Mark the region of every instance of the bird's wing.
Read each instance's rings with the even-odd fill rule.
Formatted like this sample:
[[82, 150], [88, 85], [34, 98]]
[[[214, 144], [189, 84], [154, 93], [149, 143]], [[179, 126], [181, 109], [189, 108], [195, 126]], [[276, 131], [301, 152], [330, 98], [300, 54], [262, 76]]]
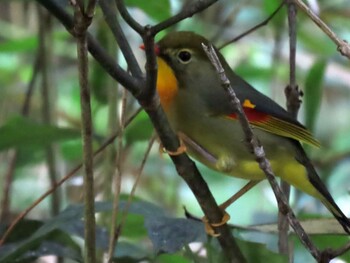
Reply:
[[[285, 137], [294, 139], [314, 146], [319, 147], [320, 144], [312, 135], [306, 128], [297, 122], [291, 122], [291, 121], [276, 115], [267, 113], [260, 109], [247, 98], [242, 104], [245, 113], [250, 124], [255, 127], [274, 134]], [[236, 113], [227, 114], [226, 117], [233, 120], [237, 119]]]
[[[231, 74], [235, 74], [230, 76], [231, 84], [240, 100], [246, 115], [251, 125], [255, 127], [274, 134], [294, 139], [320, 148], [320, 144], [305, 127], [296, 120], [284, 109], [268, 97], [253, 88], [253, 87], [231, 71]], [[233, 110], [229, 112], [226, 111], [225, 117], [235, 120], [238, 118], [236, 114]]]

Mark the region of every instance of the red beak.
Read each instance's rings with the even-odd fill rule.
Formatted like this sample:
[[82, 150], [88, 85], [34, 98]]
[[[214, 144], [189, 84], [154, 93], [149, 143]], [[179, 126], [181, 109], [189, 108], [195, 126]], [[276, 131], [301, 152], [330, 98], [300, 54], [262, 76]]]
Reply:
[[[160, 53], [160, 49], [158, 45], [156, 44], [155, 43], [154, 50], [156, 55], [158, 56]], [[145, 50], [145, 48], [144, 44], [141, 44], [139, 47], [140, 49]]]

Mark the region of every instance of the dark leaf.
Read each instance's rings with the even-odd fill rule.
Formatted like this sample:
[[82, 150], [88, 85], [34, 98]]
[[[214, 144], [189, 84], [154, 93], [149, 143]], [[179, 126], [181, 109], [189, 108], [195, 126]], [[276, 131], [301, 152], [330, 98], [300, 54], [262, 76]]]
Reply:
[[152, 241], [154, 248], [157, 252], [173, 253], [178, 251], [184, 246], [192, 242], [199, 241], [206, 242], [206, 235], [204, 231], [203, 223], [195, 220], [180, 218], [158, 217], [154, 216], [146, 219], [145, 225], [148, 231], [149, 236]]
[[148, 116], [147, 115], [143, 110], [133, 121], [127, 128], [125, 132], [125, 136], [127, 144], [131, 144], [139, 141], [143, 141], [147, 140], [151, 137], [153, 130], [153, 126], [150, 121]]
[[[71, 238], [67, 233], [57, 229], [45, 232], [43, 231], [40, 232], [36, 230], [41, 229], [45, 224], [39, 227], [31, 221], [30, 220], [27, 225], [24, 220], [16, 229], [9, 238], [10, 242], [5, 243], [4, 245], [0, 247], [0, 262], [26, 262], [31, 261], [38, 257], [45, 255], [56, 255], [72, 259], [79, 262], [82, 262], [82, 258], [80, 248]], [[27, 238], [23, 239], [23, 235], [17, 235], [22, 230], [27, 233]], [[19, 238], [17, 241], [14, 235], [15, 235]]]
[[148, 258], [149, 252], [144, 250], [139, 246], [126, 242], [118, 242], [114, 255], [114, 258], [117, 259], [117, 262], [125, 262], [129, 263], [134, 262], [139, 262]]

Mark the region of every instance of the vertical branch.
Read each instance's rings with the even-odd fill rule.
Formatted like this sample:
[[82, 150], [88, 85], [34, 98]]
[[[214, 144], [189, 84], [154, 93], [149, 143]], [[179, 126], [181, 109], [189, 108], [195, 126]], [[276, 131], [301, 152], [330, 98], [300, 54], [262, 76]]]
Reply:
[[[296, 120], [301, 103], [300, 96], [300, 92], [297, 84], [296, 83], [296, 20], [297, 10], [293, 2], [294, 1], [287, 1], [288, 17], [289, 43], [289, 72], [290, 70], [289, 85], [285, 89], [286, 102], [288, 111]], [[291, 253], [288, 240], [288, 234], [289, 226], [287, 217], [279, 210], [278, 218], [279, 240], [278, 244], [280, 253], [286, 254], [290, 256]], [[290, 197], [290, 186], [287, 182], [281, 181], [281, 188], [286, 197], [288, 202]]]
[[[107, 80], [108, 108], [108, 125], [107, 129], [109, 134], [114, 134], [118, 130], [118, 126], [120, 127], [117, 122], [118, 118], [118, 83], [109, 78]], [[106, 200], [112, 200], [113, 198], [111, 183], [112, 182], [116, 167], [116, 158], [117, 156], [116, 149], [113, 144], [106, 152], [105, 173], [103, 180], [103, 198]], [[118, 55], [117, 48], [115, 44], [111, 35], [106, 35], [107, 43], [110, 44], [106, 47], [114, 57], [118, 60]], [[112, 222], [110, 215], [101, 214], [101, 218], [104, 224], [107, 226], [108, 221], [108, 225]], [[108, 215], [108, 218], [104, 217]]]
[[85, 208], [84, 212], [85, 226], [85, 230], [84, 234], [85, 238], [85, 245], [84, 262], [89, 263], [94, 263], [96, 260], [95, 235], [95, 215], [94, 192], [93, 163], [92, 136], [92, 124], [90, 94], [88, 83], [88, 53], [87, 30], [91, 23], [94, 10], [94, 1], [90, 0], [89, 3], [87, 13], [84, 9], [84, 5], [82, 1], [72, 1], [74, 8], [74, 31], [77, 42], [77, 48], [78, 64], [80, 89], [81, 111], [82, 125], [81, 129], [83, 145], [83, 156], [84, 178], [84, 200]]
[[154, 134], [149, 141], [147, 148], [139, 168], [136, 175], [135, 181], [129, 194], [127, 202], [126, 202], [123, 210], [118, 228], [119, 231], [115, 241], [117, 244], [118, 239], [120, 235], [124, 225], [125, 225], [127, 217], [131, 204], [133, 198], [136, 191], [136, 189], [140, 180], [141, 176], [142, 173], [148, 157], [153, 145], [156, 138]]
[[[1, 205], [0, 222], [7, 222], [10, 211], [10, 202], [11, 188], [14, 174], [17, 161], [17, 150], [9, 151], [8, 164], [8, 168], [4, 177], [3, 193], [1, 200]], [[39, 55], [40, 51], [38, 50], [35, 58], [35, 62], [34, 62], [32, 75], [27, 88], [24, 100], [21, 111], [22, 116], [27, 116], [29, 113], [31, 100], [38, 74], [41, 69], [40, 66], [40, 62]]]
[[[52, 100], [51, 89], [53, 88], [52, 83], [52, 79], [50, 75], [50, 64], [49, 59], [50, 53], [50, 46], [48, 42], [50, 38], [51, 32], [51, 20], [49, 15], [38, 5], [37, 7], [38, 11], [39, 21], [39, 57], [42, 75], [41, 90], [43, 104], [42, 105], [42, 113], [43, 121], [48, 124], [52, 124], [52, 107], [54, 106], [54, 102]], [[55, 185], [57, 181], [56, 161], [53, 145], [48, 145], [45, 150], [46, 154], [46, 160], [48, 168], [48, 172], [51, 188]], [[60, 205], [60, 191], [56, 191], [52, 193], [51, 206], [51, 211], [52, 215], [56, 215], [59, 213]]]
[[10, 202], [11, 188], [15, 170], [17, 159], [17, 151], [15, 150], [13, 151], [9, 151], [7, 157], [9, 161], [8, 160], [8, 165], [6, 173], [4, 177], [3, 194], [1, 202], [1, 208], [0, 221], [6, 223], [9, 221], [10, 209]]
[[112, 222], [111, 226], [109, 246], [108, 255], [108, 262], [113, 262], [113, 258], [114, 252], [116, 247], [120, 229], [117, 225], [117, 217], [119, 210], [119, 198], [121, 190], [122, 174], [122, 168], [123, 140], [123, 136], [125, 125], [125, 117], [126, 103], [127, 93], [125, 89], [123, 89], [122, 110], [121, 110], [119, 126], [120, 131], [120, 135], [118, 138], [118, 142], [117, 161], [116, 163], [117, 165], [115, 183], [113, 206]]
[[[285, 89], [285, 93], [287, 101], [287, 110], [292, 114], [294, 118], [297, 118], [298, 111], [300, 107], [300, 103], [298, 86], [296, 85], [295, 68], [296, 39], [296, 9], [294, 4], [290, 1], [287, 2], [288, 16], [289, 44], [289, 85]], [[279, 252], [283, 254], [290, 255], [290, 251], [288, 239], [288, 234], [289, 226], [287, 217], [280, 210], [278, 213], [278, 246]], [[290, 196], [290, 186], [286, 181], [281, 181], [281, 189], [284, 194], [289, 202]]]
[[290, 68], [290, 81], [289, 85], [285, 89], [285, 93], [287, 100], [287, 109], [296, 119], [301, 104], [300, 95], [301, 95], [297, 84], [296, 83], [296, 69], [295, 71], [296, 65], [296, 16], [297, 10], [292, 0], [287, 3], [288, 11], [289, 37], [289, 49], [290, 56], [289, 54]]

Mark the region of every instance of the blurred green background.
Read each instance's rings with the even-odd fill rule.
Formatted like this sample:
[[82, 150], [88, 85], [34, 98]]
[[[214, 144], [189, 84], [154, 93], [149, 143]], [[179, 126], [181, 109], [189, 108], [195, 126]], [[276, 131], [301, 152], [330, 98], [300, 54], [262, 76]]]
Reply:
[[[34, 1], [5, 1], [0, 2], [0, 162], [1, 224], [7, 224], [49, 188], [51, 180], [59, 180], [81, 161], [82, 152], [79, 130], [81, 121], [75, 41], [55, 18], [51, 17]], [[307, 148], [308, 152], [337, 203], [346, 215], [350, 215], [350, 61], [340, 55], [331, 41], [304, 13], [298, 11], [297, 22], [297, 83], [304, 93], [302, 107], [297, 118], [308, 127], [322, 144], [321, 149]], [[259, 90], [276, 100], [280, 105], [285, 106], [284, 88], [289, 83], [288, 32], [285, 7], [268, 24], [225, 48], [221, 51], [237, 73]], [[168, 30], [191, 30], [203, 35], [219, 45], [244, 32], [267, 18], [278, 6], [278, 1], [267, 0], [233, 1], [220, 1], [205, 11], [181, 22]], [[153, 147], [136, 191], [136, 197], [158, 206], [171, 216], [184, 217], [183, 206], [194, 215], [201, 217], [202, 213], [192, 193], [177, 174], [168, 157], [159, 153], [158, 142]], [[119, 127], [123, 89], [110, 78], [91, 57], [90, 64], [90, 77], [94, 131], [94, 143], [95, 149]], [[122, 194], [129, 195], [153, 130], [147, 116], [141, 112], [125, 131], [122, 139], [123, 147], [120, 151], [122, 163]], [[231, 216], [230, 223], [245, 227], [253, 224], [276, 223], [277, 213], [276, 201], [268, 183], [264, 182], [245, 195], [227, 210]], [[49, 197], [31, 212], [28, 218], [39, 220], [49, 219], [71, 204], [82, 204], [82, 173], [78, 173], [60, 188], [55, 198]], [[172, 0], [128, 0], [127, 4], [131, 13], [142, 24], [154, 24], [180, 11], [188, 1]], [[346, 0], [326, 1], [307, 1], [313, 4], [313, 8], [341, 39], [350, 39], [350, 2]], [[115, 166], [117, 142], [95, 159], [96, 200], [111, 201], [111, 196]], [[220, 175], [198, 164], [216, 199], [220, 203], [244, 186], [245, 181]], [[125, 240], [146, 250], [147, 260], [158, 262], [195, 262], [187, 249], [179, 251], [175, 254], [157, 256], [152, 251], [152, 246], [144, 230], [139, 230], [134, 237], [126, 236]], [[291, 203], [299, 218], [311, 218], [331, 217], [324, 207], [315, 199], [292, 190]], [[102, 11], [98, 7], [90, 31], [119, 63], [125, 67], [125, 63], [104, 20]], [[277, 251], [277, 236], [243, 231], [235, 233], [240, 239], [264, 243], [271, 251]], [[138, 47], [143, 41], [121, 20], [123, 29], [142, 67], [144, 63], [144, 53]], [[312, 262], [311, 257], [295, 238], [294, 247], [295, 262]], [[313, 238], [322, 247], [339, 244], [326, 235]], [[126, 116], [130, 116], [138, 107], [133, 98], [127, 93]], [[29, 110], [23, 115], [24, 100], [32, 84]], [[63, 1], [58, 1], [71, 13], [71, 8]], [[140, 258], [131, 258], [127, 262], [139, 262]], [[100, 226], [109, 217], [101, 216]], [[349, 254], [342, 259], [350, 260]]]

